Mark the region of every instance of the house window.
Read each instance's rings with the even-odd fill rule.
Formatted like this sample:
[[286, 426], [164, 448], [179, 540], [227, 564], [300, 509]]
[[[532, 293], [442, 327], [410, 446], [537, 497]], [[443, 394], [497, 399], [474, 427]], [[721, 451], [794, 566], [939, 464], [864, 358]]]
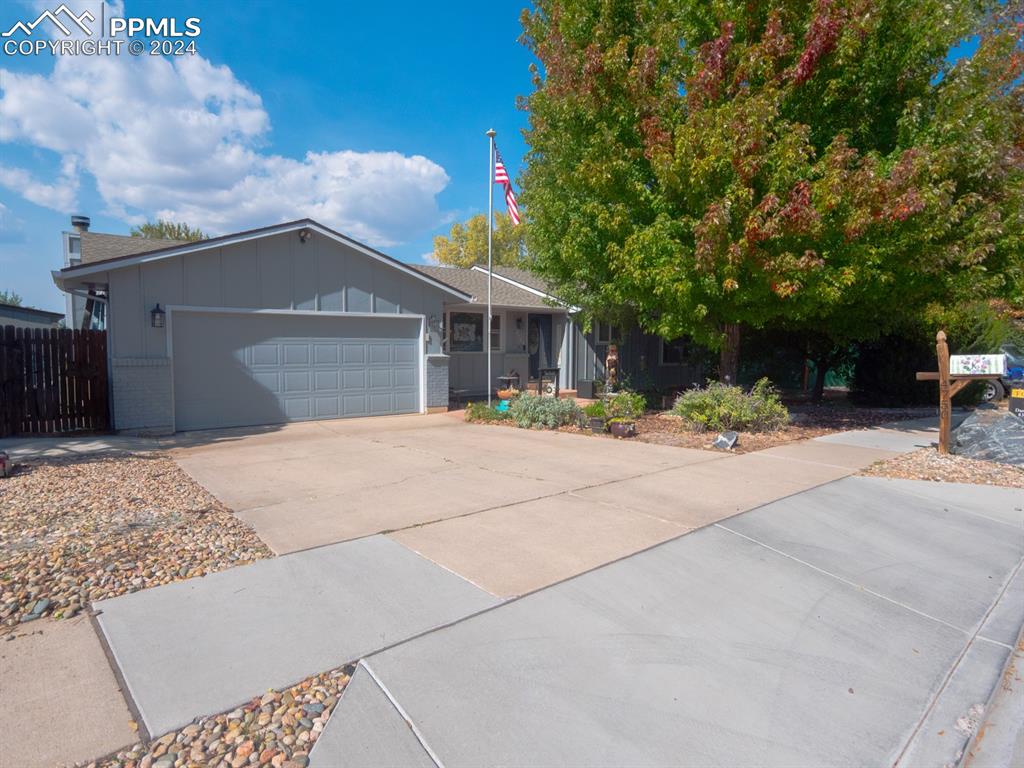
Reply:
[[619, 337], [619, 330], [609, 323], [595, 322], [596, 344], [610, 344]]
[[[485, 331], [484, 314], [475, 312], [452, 312], [449, 317], [449, 339], [448, 348], [450, 352], [484, 352], [483, 341]], [[500, 315], [492, 315], [491, 330], [491, 350], [500, 351], [502, 347], [501, 324]]]
[[687, 356], [689, 347], [688, 339], [683, 338], [672, 340], [661, 340], [660, 348], [661, 350], [659, 364], [663, 366], [673, 366], [682, 364]]
[[482, 341], [483, 337], [483, 315], [478, 313], [454, 312], [450, 315], [449, 327], [450, 331], [449, 349], [453, 352], [479, 352], [483, 351]]
[[501, 340], [501, 315], [492, 315], [491, 326], [491, 351], [499, 351], [502, 349]]

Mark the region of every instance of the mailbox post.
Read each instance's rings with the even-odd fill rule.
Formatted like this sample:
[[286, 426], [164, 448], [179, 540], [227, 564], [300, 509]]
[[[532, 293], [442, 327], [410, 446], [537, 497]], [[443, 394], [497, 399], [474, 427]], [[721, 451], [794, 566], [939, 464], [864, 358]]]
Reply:
[[[998, 379], [1005, 371], [1005, 356], [1003, 356], [1002, 371], [950, 374], [950, 357], [945, 333], [941, 329], [936, 335], [936, 350], [939, 370], [934, 372], [916, 372], [917, 381], [939, 381], [939, 409], [940, 423], [939, 454], [949, 454], [951, 435], [951, 398], [972, 381]], [[998, 356], [970, 356], [979, 359]]]

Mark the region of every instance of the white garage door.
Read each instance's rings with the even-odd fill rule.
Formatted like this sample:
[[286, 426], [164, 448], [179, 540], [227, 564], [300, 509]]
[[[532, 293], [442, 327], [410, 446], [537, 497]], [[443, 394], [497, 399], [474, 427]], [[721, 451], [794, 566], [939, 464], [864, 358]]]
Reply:
[[282, 423], [292, 421], [419, 412], [420, 408], [419, 318], [361, 317], [176, 311], [172, 318], [172, 353], [174, 372], [175, 428], [181, 430]]

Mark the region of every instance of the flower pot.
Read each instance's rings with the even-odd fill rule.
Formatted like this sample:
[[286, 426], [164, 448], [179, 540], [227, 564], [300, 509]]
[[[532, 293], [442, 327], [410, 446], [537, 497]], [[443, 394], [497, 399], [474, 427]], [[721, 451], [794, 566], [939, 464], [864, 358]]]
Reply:
[[602, 433], [606, 431], [607, 427], [604, 417], [589, 417], [589, 427], [592, 432], [598, 433]]
[[623, 438], [636, 436], [636, 427], [634, 422], [612, 422], [609, 426], [610, 431], [614, 436]]

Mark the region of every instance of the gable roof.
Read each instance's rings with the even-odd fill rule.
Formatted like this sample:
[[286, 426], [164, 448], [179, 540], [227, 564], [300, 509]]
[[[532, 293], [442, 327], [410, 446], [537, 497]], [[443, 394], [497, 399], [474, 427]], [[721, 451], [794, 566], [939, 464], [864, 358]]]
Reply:
[[[472, 296], [471, 303], [486, 303], [487, 293], [487, 270], [483, 268], [463, 268], [447, 266], [425, 265], [410, 265], [415, 269], [456, 287]], [[491, 287], [493, 304], [501, 306], [515, 306], [552, 308], [557, 305], [557, 300], [552, 297], [548, 299], [541, 292], [534, 289], [525, 289], [503, 278], [495, 271]]]
[[58, 288], [64, 290], [64, 281], [121, 268], [234, 244], [272, 235], [307, 229], [350, 247], [357, 251], [436, 287], [465, 301], [472, 299], [469, 294], [438, 279], [415, 270], [411, 266], [331, 229], [311, 219], [307, 218], [198, 241], [183, 243], [175, 241], [147, 240], [143, 238], [123, 238], [141, 243], [141, 248], [132, 248], [132, 252], [91, 262], [86, 262], [66, 267], [51, 274]]
[[[56, 323], [64, 318], [64, 314], [0, 302], [0, 317], [30, 321]], [[1, 321], [0, 325], [4, 325]]]
[[89, 264], [154, 251], [177, 246], [189, 244], [190, 241], [182, 241], [166, 239], [152, 239], [139, 237], [90, 232], [84, 232], [79, 235], [81, 248], [81, 264]]

